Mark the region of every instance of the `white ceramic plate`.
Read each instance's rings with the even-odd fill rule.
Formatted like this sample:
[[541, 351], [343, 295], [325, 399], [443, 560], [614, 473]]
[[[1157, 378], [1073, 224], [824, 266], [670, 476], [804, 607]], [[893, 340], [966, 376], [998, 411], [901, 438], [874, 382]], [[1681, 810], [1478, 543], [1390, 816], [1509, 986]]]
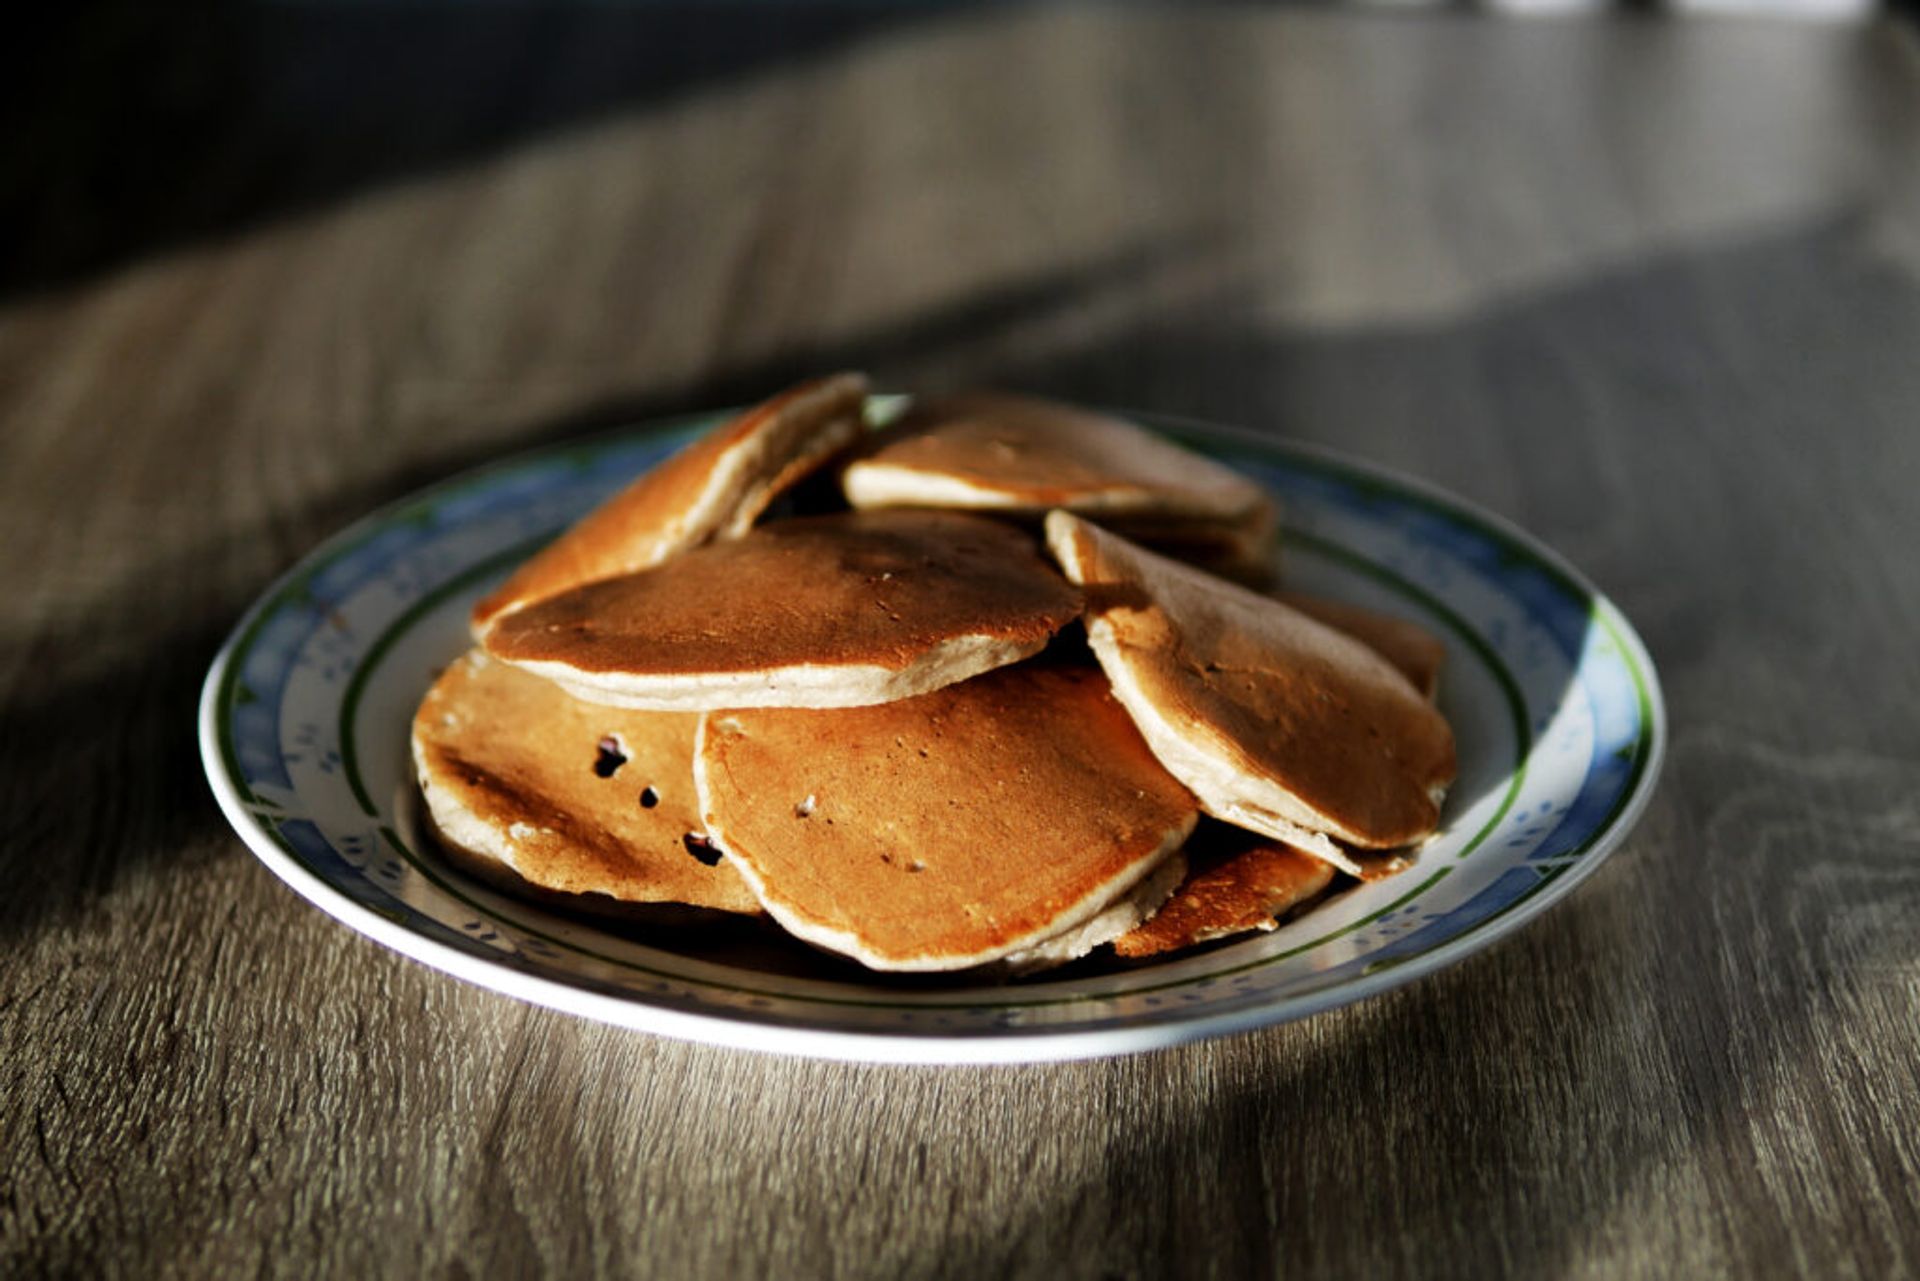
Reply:
[[1162, 419], [1147, 421], [1267, 485], [1285, 506], [1285, 573], [1289, 585], [1410, 616], [1445, 639], [1449, 654], [1439, 702], [1457, 732], [1461, 774], [1445, 807], [1443, 830], [1406, 873], [1350, 890], [1278, 930], [1144, 965], [1092, 960], [1024, 982], [994, 985], [873, 975], [743, 927], [688, 935], [597, 923], [513, 899], [455, 871], [417, 834], [407, 740], [412, 710], [438, 670], [466, 648], [468, 606], [541, 542], [709, 424], [710, 417], [636, 429], [580, 446], [536, 453], [451, 480], [361, 521], [312, 553], [253, 606], [215, 660], [203, 690], [199, 731], [207, 775], [231, 823], [265, 864], [314, 905], [378, 942], [467, 981], [544, 1005], [650, 1032], [730, 1046], [848, 1059], [935, 1062], [1044, 1060], [1143, 1050], [1298, 1018], [1408, 982], [1485, 947], [1567, 895], [1624, 837], [1653, 789], [1666, 739], [1663, 707], [1653, 666], [1625, 618], [1558, 557], [1510, 525], [1432, 489], [1361, 464], [1227, 430]]

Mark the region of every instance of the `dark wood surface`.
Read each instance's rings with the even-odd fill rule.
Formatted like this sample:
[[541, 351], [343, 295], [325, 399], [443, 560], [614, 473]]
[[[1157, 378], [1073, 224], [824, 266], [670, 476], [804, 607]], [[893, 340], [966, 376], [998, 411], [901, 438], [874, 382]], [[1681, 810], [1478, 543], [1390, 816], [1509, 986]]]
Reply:
[[[1902, 28], [1631, 21], [1522, 24], [1258, 11], [840, 9], [767, 12], [248, 6], [169, 26], [134, 11], [50, 23], [10, 84], [0, 354], [0, 1274], [652, 1275], [1914, 1275], [1920, 1263], [1920, 366], [1920, 56]], [[502, 451], [651, 413], [737, 402], [802, 373], [853, 364], [903, 388], [990, 382], [1229, 421], [1358, 453], [1453, 489], [1533, 529], [1589, 572], [1641, 628], [1665, 676], [1674, 740], [1659, 794], [1635, 835], [1571, 900], [1491, 951], [1392, 994], [1301, 1023], [1176, 1051], [1061, 1066], [980, 1070], [867, 1069], [718, 1051], [604, 1028], [486, 994], [388, 953], [307, 907], [253, 860], [215, 812], [194, 751], [195, 688], [225, 630], [275, 572], [370, 506]]]

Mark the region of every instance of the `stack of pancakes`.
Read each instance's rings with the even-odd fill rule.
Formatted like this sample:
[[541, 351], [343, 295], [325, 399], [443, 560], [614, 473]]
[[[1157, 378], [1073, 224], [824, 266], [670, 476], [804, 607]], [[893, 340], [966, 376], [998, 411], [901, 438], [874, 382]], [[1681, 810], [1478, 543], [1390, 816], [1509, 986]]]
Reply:
[[[1040, 969], [1109, 944], [1120, 957], [1144, 957], [1275, 924], [1346, 876], [1376, 875], [1434, 832], [1455, 765], [1452, 733], [1432, 704], [1442, 647], [1413, 623], [1268, 589], [1278, 515], [1268, 495], [1233, 472], [1112, 417], [1021, 397], [975, 394], [919, 402], [881, 431], [868, 430], [866, 380], [849, 374], [807, 383], [725, 424], [635, 482], [535, 557], [473, 610], [475, 648], [446, 671], [422, 701], [412, 732], [418, 776], [435, 835], [463, 865], [536, 897], [656, 920], [761, 913], [804, 942], [882, 970]], [[845, 510], [782, 516], [780, 500], [808, 477], [837, 482]]]

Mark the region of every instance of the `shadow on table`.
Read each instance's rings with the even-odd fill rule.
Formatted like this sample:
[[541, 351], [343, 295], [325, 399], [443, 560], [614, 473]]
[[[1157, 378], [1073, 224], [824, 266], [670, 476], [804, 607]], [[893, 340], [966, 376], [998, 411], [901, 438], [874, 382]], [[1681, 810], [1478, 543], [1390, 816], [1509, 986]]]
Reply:
[[221, 0], [183, 11], [121, 0], [105, 4], [32, 7], [10, 32], [5, 95], [10, 160], [0, 174], [0, 296], [71, 280], [156, 252], [222, 236], [407, 178], [430, 174], [617, 111], [653, 106], [710, 86], [816, 58], [947, 7], [938, 3], [696, 5], [575, 3], [453, 5], [412, 0], [354, 3]]

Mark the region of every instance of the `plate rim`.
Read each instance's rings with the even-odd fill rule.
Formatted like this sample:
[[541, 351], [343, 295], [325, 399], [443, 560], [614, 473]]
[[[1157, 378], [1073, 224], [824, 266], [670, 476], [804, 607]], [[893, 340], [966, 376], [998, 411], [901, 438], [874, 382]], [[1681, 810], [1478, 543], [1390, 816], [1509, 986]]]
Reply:
[[317, 543], [260, 591], [218, 648], [202, 684], [197, 719], [202, 766], [224, 817], [256, 858], [308, 903], [359, 934], [434, 970], [510, 997], [613, 1025], [711, 1045], [848, 1062], [923, 1064], [974, 1064], [1065, 1061], [1166, 1048], [1271, 1026], [1341, 1007], [1416, 981], [1501, 941], [1539, 917], [1585, 882], [1637, 826], [1657, 788], [1668, 745], [1668, 717], [1658, 672], [1642, 638], [1612, 600], [1552, 546], [1508, 519], [1429, 482], [1322, 444], [1274, 438], [1249, 428], [1181, 415], [1120, 409], [1113, 412], [1167, 432], [1209, 438], [1259, 454], [1308, 459], [1392, 490], [1407, 492], [1496, 536], [1556, 574], [1581, 596], [1631, 669], [1645, 716], [1635, 748], [1644, 753], [1628, 788], [1578, 861], [1498, 913], [1418, 955], [1329, 987], [1227, 1010], [1105, 1028], [1005, 1029], [969, 1033], [823, 1028], [654, 1005], [637, 994], [615, 995], [525, 970], [432, 939], [362, 903], [294, 857], [277, 834], [249, 807], [231, 768], [220, 731], [220, 706], [234, 661], [266, 612], [290, 587], [337, 555], [408, 514], [499, 475], [602, 450], [614, 442], [658, 436], [725, 416], [723, 408], [639, 421], [572, 440], [530, 447], [460, 471], [383, 504]]

